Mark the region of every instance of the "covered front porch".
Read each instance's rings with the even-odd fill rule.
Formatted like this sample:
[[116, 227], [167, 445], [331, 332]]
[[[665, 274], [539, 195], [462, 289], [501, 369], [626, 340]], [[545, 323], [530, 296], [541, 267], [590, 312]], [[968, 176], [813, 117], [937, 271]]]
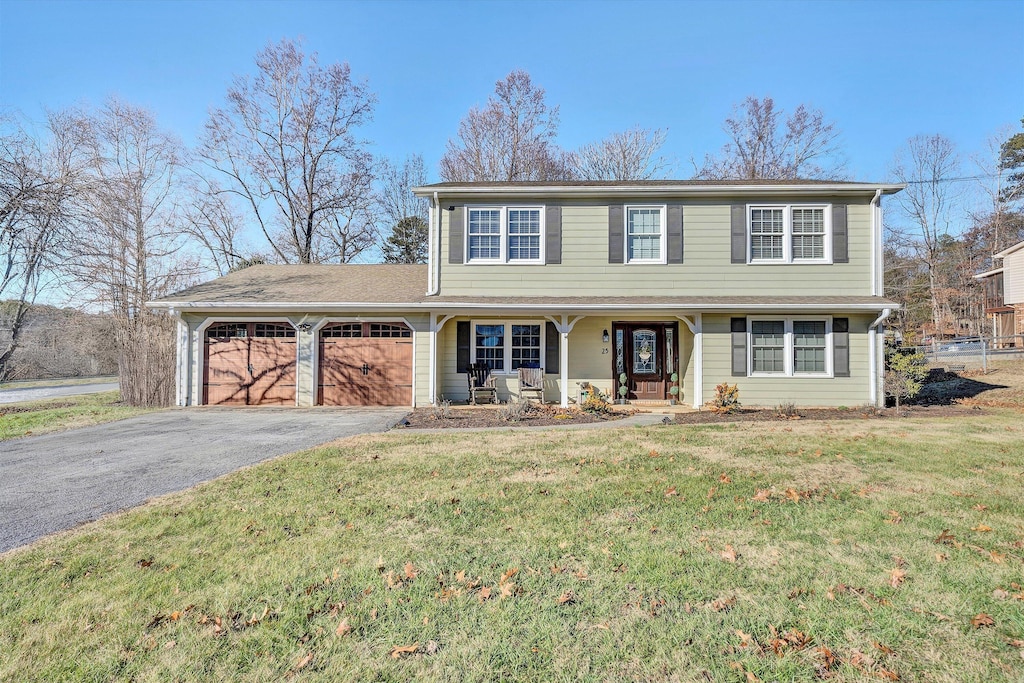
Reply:
[[431, 312], [427, 375], [424, 379], [432, 403], [444, 400], [459, 402], [469, 399], [466, 369], [470, 363], [486, 362], [492, 371], [499, 401], [519, 400], [518, 367], [541, 367], [544, 371], [544, 400], [567, 408], [580, 400], [582, 387], [590, 384], [610, 400], [622, 397], [619, 387], [626, 387], [625, 396], [630, 402], [657, 405], [674, 399], [681, 405], [700, 407], [703, 403], [701, 360], [703, 343], [702, 316], [699, 312], [678, 311], [609, 310], [554, 312], [545, 311], [480, 309], [445, 313]]

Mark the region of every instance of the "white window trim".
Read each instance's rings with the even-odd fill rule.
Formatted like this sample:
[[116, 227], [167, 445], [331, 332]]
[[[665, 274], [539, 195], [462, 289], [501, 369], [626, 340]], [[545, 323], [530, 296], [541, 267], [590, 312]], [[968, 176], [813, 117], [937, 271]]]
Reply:
[[[546, 263], [545, 245], [546, 241], [546, 213], [545, 206], [528, 204], [526, 205], [466, 205], [464, 213], [464, 263], [478, 265], [542, 265]], [[539, 214], [540, 233], [539, 238], [539, 259], [510, 259], [509, 250], [508, 214], [509, 210], [537, 210]], [[498, 259], [470, 258], [470, 235], [469, 231], [470, 213], [475, 210], [496, 210], [500, 212], [500, 255]]]
[[491, 372], [495, 375], [518, 375], [518, 369], [511, 369], [512, 355], [512, 333], [511, 326], [516, 325], [540, 325], [540, 352], [539, 364], [541, 369], [545, 371], [546, 329], [545, 320], [518, 319], [514, 320], [502, 319], [471, 319], [470, 324], [471, 341], [470, 350], [470, 362], [475, 365], [477, 348], [476, 341], [476, 325], [501, 325], [505, 326], [504, 339], [504, 359], [506, 367], [499, 370], [492, 368]]
[[[628, 264], [667, 264], [667, 204], [628, 204], [623, 207], [623, 232], [624, 236], [623, 253], [623, 263]], [[660, 256], [656, 259], [630, 259], [629, 254], [629, 211], [633, 209], [658, 209], [660, 213]]]
[[[825, 203], [795, 203], [787, 204], [759, 203], [746, 205], [746, 241], [747, 263], [761, 265], [824, 264], [828, 265], [833, 263], [832, 250], [832, 217], [831, 204]], [[820, 259], [794, 259], [792, 244], [793, 240], [792, 219], [792, 212], [794, 208], [798, 209], [811, 208], [822, 208], [825, 232], [824, 239], [824, 257]], [[783, 259], [754, 259], [752, 253], [752, 243], [751, 218], [752, 210], [759, 209], [783, 209]]]
[[[759, 315], [761, 316], [747, 316], [747, 365], [749, 377], [785, 377], [808, 378], [830, 378], [834, 377], [833, 361], [834, 357], [834, 346], [831, 315], [811, 315], [787, 316]], [[793, 321], [825, 321], [825, 373], [795, 372], [793, 332]], [[780, 321], [784, 321], [784, 372], [755, 372], [753, 363], [752, 322], [757, 321]]]

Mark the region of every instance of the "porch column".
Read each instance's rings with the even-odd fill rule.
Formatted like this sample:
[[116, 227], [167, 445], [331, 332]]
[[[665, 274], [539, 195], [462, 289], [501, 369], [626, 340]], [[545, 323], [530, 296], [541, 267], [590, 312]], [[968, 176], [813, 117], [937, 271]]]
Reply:
[[558, 320], [553, 316], [544, 316], [555, 325], [560, 337], [560, 404], [562, 408], [567, 408], [569, 404], [568, 375], [568, 362], [569, 358], [568, 349], [568, 337], [575, 324], [585, 317], [581, 315], [570, 320], [568, 315], [562, 314]]
[[430, 312], [429, 349], [429, 369], [428, 390], [429, 398], [431, 405], [436, 404], [437, 384], [437, 338], [439, 333], [447, 321], [455, 316], [449, 315], [444, 317], [439, 320], [434, 312]]
[[703, 403], [703, 345], [702, 322], [702, 313], [694, 313], [692, 322], [687, 316], [677, 316], [680, 320], [684, 322], [693, 335], [694, 341], [694, 349], [693, 353], [694, 371], [693, 407], [698, 409], [702, 407]]

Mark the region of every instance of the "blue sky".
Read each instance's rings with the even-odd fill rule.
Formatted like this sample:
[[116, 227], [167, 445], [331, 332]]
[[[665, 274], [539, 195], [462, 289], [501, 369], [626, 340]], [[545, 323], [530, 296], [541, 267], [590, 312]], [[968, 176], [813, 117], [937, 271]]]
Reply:
[[396, 157], [419, 151], [434, 173], [445, 144], [470, 106], [485, 101], [496, 81], [517, 67], [527, 70], [561, 109], [560, 144], [570, 148], [637, 124], [670, 129], [664, 153], [679, 160], [678, 178], [692, 174], [688, 159], [718, 150], [725, 140], [720, 123], [746, 95], [771, 95], [787, 110], [802, 102], [821, 109], [839, 126], [853, 177], [883, 181], [894, 150], [915, 133], [942, 133], [954, 139], [966, 154], [982, 149], [986, 139], [1004, 126], [1018, 126], [1024, 111], [1024, 0], [953, 2], [193, 2], [61, 2], [0, 0], [0, 103], [38, 120], [46, 109], [101, 101], [110, 93], [155, 110], [162, 125], [192, 144], [202, 127], [209, 106], [221, 103], [232, 75], [251, 72], [255, 51], [283, 37], [298, 37], [325, 62], [346, 61], [380, 98], [373, 124], [365, 130], [378, 153]]

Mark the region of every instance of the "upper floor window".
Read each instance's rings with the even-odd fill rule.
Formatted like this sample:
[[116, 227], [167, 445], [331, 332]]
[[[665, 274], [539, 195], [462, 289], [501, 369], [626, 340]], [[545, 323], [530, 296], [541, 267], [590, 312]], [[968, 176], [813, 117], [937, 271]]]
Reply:
[[828, 207], [824, 205], [770, 205], [770, 206], [748, 206], [749, 246], [749, 261], [755, 263], [775, 262], [782, 263], [829, 263], [830, 224]]
[[665, 212], [664, 207], [656, 206], [626, 206], [626, 263], [664, 263], [666, 254], [665, 225]]
[[543, 263], [543, 210], [539, 207], [467, 207], [467, 261], [490, 263]]

